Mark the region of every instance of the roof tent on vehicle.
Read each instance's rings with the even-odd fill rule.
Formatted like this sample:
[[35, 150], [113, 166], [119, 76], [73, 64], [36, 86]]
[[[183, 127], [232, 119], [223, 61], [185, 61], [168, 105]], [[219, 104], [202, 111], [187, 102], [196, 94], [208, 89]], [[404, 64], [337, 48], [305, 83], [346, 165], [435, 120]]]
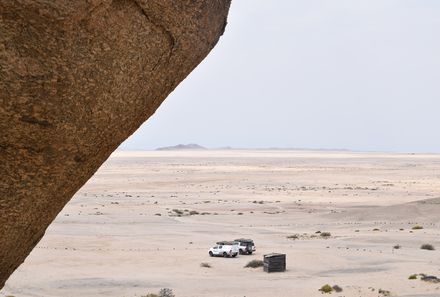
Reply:
[[238, 243], [234, 241], [220, 241], [216, 243], [219, 245], [235, 245]]
[[247, 239], [242, 238], [238, 239], [235, 239], [234, 241], [246, 243], [253, 243], [253, 240], [251, 239]]

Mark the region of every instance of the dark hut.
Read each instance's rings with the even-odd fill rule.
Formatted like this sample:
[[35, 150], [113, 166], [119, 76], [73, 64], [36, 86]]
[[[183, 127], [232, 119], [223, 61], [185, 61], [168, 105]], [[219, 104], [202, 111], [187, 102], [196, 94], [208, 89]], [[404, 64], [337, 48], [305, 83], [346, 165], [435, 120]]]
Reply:
[[274, 272], [284, 272], [286, 269], [286, 254], [272, 253], [270, 254], [264, 255], [264, 271], [269, 272], [267, 273]]

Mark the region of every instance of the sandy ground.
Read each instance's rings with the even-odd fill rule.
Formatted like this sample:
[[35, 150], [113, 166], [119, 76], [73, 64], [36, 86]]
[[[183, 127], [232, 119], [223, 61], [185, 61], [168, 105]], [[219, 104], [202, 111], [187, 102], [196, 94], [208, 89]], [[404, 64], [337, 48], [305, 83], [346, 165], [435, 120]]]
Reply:
[[[228, 297], [239, 296], [313, 296], [323, 296], [318, 290], [324, 284], [339, 285], [344, 291], [330, 296], [386, 296], [378, 290], [390, 291], [390, 296], [440, 296], [440, 284], [408, 279], [409, 275], [419, 273], [440, 276], [440, 155], [419, 154], [368, 153], [265, 150], [227, 150], [217, 151], [116, 152], [74, 197], [50, 227], [43, 239], [25, 262], [8, 281], [0, 296], [31, 297], [70, 297], [86, 296], [127, 297], [142, 296], [165, 287], [172, 288], [177, 297], [192, 296]], [[254, 238], [257, 249], [255, 255], [233, 258], [210, 258], [207, 251], [216, 241], [234, 239], [240, 237]], [[266, 274], [262, 269], [243, 268], [251, 259], [262, 259], [263, 255], [271, 252], [287, 253], [287, 272]], [[419, 249], [426, 242], [439, 248], [435, 252]], [[330, 232], [332, 236], [324, 240], [317, 231]], [[200, 268], [202, 261], [211, 264], [211, 268]], [[184, 216], [177, 216], [173, 209], [184, 211]], [[417, 224], [425, 227], [420, 230], [411, 230]], [[201, 214], [187, 215], [190, 210]], [[297, 233], [297, 239], [286, 238]]]

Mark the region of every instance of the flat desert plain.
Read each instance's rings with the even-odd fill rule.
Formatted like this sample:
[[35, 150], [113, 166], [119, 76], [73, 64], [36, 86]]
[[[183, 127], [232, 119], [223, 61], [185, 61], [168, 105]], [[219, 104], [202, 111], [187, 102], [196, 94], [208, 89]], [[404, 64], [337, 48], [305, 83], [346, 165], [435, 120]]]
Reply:
[[[81, 296], [132, 297], [156, 293], [162, 288], [171, 288], [177, 297], [194, 296], [226, 297], [245, 296], [305, 297], [323, 296], [319, 289], [326, 284], [340, 286], [343, 292], [333, 292], [330, 296], [440, 296], [440, 282], [408, 279], [412, 274], [440, 275], [440, 155], [424, 154], [273, 150], [202, 150], [194, 151], [115, 152], [94, 176], [73, 198], [49, 228], [45, 236], [24, 263], [9, 280], [0, 295], [20, 297], [77, 297]], [[220, 240], [232, 240], [241, 237], [254, 239], [257, 251], [252, 255], [241, 255], [236, 258], [210, 258], [207, 250]], [[261, 268], [243, 268], [250, 261], [272, 252], [286, 253], [287, 257], [287, 272], [266, 274]], [[432, 244], [437, 250], [422, 250], [422, 244]], [[322, 232], [331, 232], [330, 238], [321, 236]], [[201, 267], [202, 262], [210, 263], [211, 268]], [[412, 230], [416, 225], [424, 228]]]

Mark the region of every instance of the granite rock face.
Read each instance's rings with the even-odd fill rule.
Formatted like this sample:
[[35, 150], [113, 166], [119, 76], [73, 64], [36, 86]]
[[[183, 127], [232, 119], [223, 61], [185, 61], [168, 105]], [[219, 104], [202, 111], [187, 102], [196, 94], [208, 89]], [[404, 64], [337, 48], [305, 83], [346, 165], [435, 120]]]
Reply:
[[167, 96], [201, 61], [215, 45], [225, 29], [230, 0], [22, 0], [0, 0], [0, 289], [11, 274], [24, 260], [41, 238], [48, 226], [74, 194], [94, 173], [113, 151], [147, 119], [151, 116]]

